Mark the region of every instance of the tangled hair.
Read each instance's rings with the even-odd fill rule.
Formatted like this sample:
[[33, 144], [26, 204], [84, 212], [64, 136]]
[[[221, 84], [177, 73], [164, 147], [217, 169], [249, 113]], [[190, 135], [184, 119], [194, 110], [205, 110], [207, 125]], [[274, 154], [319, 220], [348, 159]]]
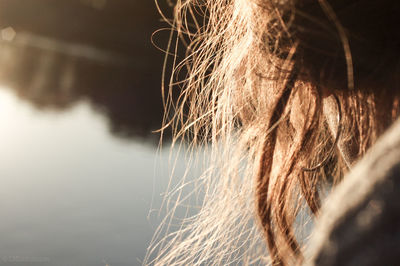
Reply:
[[[399, 38], [398, 33], [399, 1], [391, 0], [352, 1], [346, 0], [247, 0], [177, 0], [171, 25], [180, 42], [170, 43], [168, 54], [178, 53], [178, 43], [182, 43], [187, 51], [183, 60], [173, 56], [174, 69], [168, 90], [165, 94], [166, 126], [173, 127], [175, 134], [174, 143], [188, 139], [193, 146], [209, 145], [211, 149], [209, 157], [210, 167], [198, 181], [204, 197], [199, 212], [183, 220], [178, 230], [171, 232], [162, 240], [156, 238], [144, 264], [171, 265], [191, 265], [263, 264], [286, 265], [301, 263], [303, 244], [295, 224], [301, 229], [305, 221], [299, 223], [299, 213], [309, 212], [317, 217], [321, 204], [321, 192], [340, 181], [351, 166], [375, 141], [379, 135], [399, 116]], [[178, 197], [171, 209], [171, 215], [183, 200], [179, 190]]]

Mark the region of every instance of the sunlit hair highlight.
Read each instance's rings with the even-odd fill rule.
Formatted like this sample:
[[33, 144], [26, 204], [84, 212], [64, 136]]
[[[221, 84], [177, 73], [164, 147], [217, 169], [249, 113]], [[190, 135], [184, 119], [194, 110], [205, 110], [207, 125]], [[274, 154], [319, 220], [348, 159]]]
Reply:
[[[172, 58], [173, 70], [169, 86], [164, 92], [165, 112], [165, 128], [170, 127], [174, 130], [173, 145], [187, 141], [190, 148], [208, 147], [208, 169], [196, 182], [196, 189], [201, 191], [202, 199], [198, 213], [182, 220], [177, 230], [171, 231], [174, 211], [185, 201], [181, 189], [169, 191], [168, 195], [172, 198], [169, 215], [159, 230], [146, 258], [145, 264], [167, 265], [199, 265], [258, 264], [291, 265], [302, 261], [302, 241], [294, 227], [300, 212], [317, 215], [321, 204], [321, 194], [327, 184], [337, 184], [351, 165], [336, 146], [338, 136], [329, 129], [329, 122], [324, 114], [324, 103], [329, 97], [337, 103], [334, 112], [340, 113], [340, 142], [350, 146], [354, 158], [360, 157], [392, 121], [398, 117], [399, 109], [398, 87], [387, 87], [377, 92], [373, 86], [364, 86], [362, 74], [353, 73], [358, 59], [349, 57], [348, 44], [349, 40], [343, 37], [344, 29], [326, 7], [331, 5], [324, 1], [192, 0], [177, 1], [175, 5], [171, 39], [166, 60]], [[311, 8], [318, 10], [319, 16], [305, 13], [304, 3], [313, 2]], [[184, 59], [180, 61], [178, 43], [184, 44], [186, 52]], [[311, 20], [318, 24], [314, 28], [304, 29]], [[314, 42], [327, 49], [323, 51], [317, 46], [309, 48]], [[307, 171], [322, 161], [326, 162], [312, 171]], [[166, 232], [166, 236], [160, 239], [160, 234]]]

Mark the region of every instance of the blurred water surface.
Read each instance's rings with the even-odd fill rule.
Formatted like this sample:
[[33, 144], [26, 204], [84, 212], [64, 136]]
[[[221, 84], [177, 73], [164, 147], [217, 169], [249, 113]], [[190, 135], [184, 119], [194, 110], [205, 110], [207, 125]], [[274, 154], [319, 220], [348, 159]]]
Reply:
[[[121, 0], [0, 0], [0, 82], [15, 91], [20, 98], [41, 109], [66, 110], [78, 101], [84, 99], [107, 118], [111, 132], [120, 137], [151, 137], [150, 131], [159, 128], [163, 113], [160, 90], [163, 53], [156, 49], [151, 42], [152, 34], [159, 29], [164, 27], [153, 1]], [[154, 42], [161, 46], [166, 46], [169, 31], [162, 31], [154, 36]]]
[[[150, 214], [151, 209], [160, 207], [161, 199], [160, 193], [165, 190], [169, 176], [168, 163], [169, 149], [162, 149], [158, 155], [154, 145], [141, 141], [123, 140], [113, 137], [108, 133], [105, 118], [93, 111], [87, 103], [81, 102], [65, 113], [40, 111], [19, 100], [8, 90], [0, 88], [0, 144], [2, 148], [0, 155], [0, 169], [2, 185], [0, 189], [0, 210], [2, 214], [0, 225], [0, 265], [139, 265], [156, 226], [159, 222], [156, 213]], [[177, 166], [176, 175], [183, 175], [184, 166], [183, 159]], [[47, 259], [37, 263], [34, 260]]]
[[[170, 174], [168, 163], [169, 147], [157, 151], [157, 135], [151, 132], [161, 126], [162, 110], [160, 91], [160, 77], [163, 55], [151, 45], [150, 38], [153, 31], [161, 27], [153, 1], [97, 0], [0, 0], [0, 179], [0, 210], [2, 214], [0, 224], [0, 265], [89, 265], [139, 265], [159, 221], [156, 210], [161, 206], [161, 194], [166, 188]], [[183, 175], [186, 160], [178, 156], [175, 177]], [[161, 34], [158, 40], [161, 44], [166, 38]]]

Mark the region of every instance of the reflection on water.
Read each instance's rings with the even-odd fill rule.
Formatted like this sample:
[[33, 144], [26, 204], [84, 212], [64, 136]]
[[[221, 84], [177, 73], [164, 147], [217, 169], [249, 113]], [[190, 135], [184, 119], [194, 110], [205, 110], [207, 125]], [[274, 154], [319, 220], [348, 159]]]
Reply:
[[[87, 101], [96, 110], [106, 117], [111, 131], [114, 135], [121, 137], [152, 137], [151, 131], [160, 127], [163, 112], [161, 103], [160, 84], [163, 54], [151, 45], [151, 34], [160, 27], [159, 16], [152, 1], [98, 0], [46, 0], [24, 1], [0, 0], [0, 83], [13, 90], [23, 99], [40, 109], [66, 110], [81, 100]], [[166, 36], [162, 34], [155, 37], [158, 43], [165, 43]]]
[[[140, 265], [159, 219], [152, 215], [148, 218], [149, 210], [160, 206], [160, 192], [165, 190], [169, 178], [168, 163], [168, 149], [162, 150], [158, 156], [156, 150], [157, 136], [150, 131], [160, 128], [162, 113], [160, 80], [163, 55], [151, 45], [150, 38], [153, 31], [161, 27], [153, 1], [121, 0], [33, 0], [26, 1], [0, 0], [0, 146], [2, 151], [0, 155], [0, 210], [2, 214], [0, 224], [0, 265], [75, 266], [108, 265], [113, 266]], [[179, 158], [175, 176], [183, 175], [185, 162]], [[160, 35], [157, 40], [162, 43], [166, 39]]]
[[[102, 116], [93, 112], [87, 103], [79, 103], [68, 112], [63, 113], [38, 111], [14, 97], [9, 90], [0, 89], [0, 145], [2, 149], [0, 156], [1, 185], [0, 190], [0, 209], [2, 216], [0, 227], [0, 265], [121, 265], [139, 265], [156, 226], [159, 221], [155, 219], [147, 220], [150, 208], [160, 206], [160, 192], [165, 190], [168, 179], [167, 162], [168, 150], [162, 150], [159, 158], [152, 145], [135, 141], [127, 142], [109, 136]], [[182, 175], [184, 168], [183, 159], [178, 161], [177, 176]], [[9, 264], [5, 261], [25, 260], [29, 261], [25, 264]]]
[[94, 108], [108, 119], [111, 132], [118, 136], [132, 137], [130, 136], [151, 136], [151, 131], [159, 128], [162, 115], [161, 97], [157, 78], [153, 83], [149, 84], [148, 80], [157, 75], [139, 72], [132, 65], [104, 63], [97, 61], [61, 53], [57, 51], [45, 50], [32, 46], [18, 44], [19, 38], [28, 38], [20, 33], [12, 43], [4, 42], [0, 43], [0, 83], [10, 88], [22, 99], [27, 101], [40, 109], [65, 110], [82, 100], [89, 102]]

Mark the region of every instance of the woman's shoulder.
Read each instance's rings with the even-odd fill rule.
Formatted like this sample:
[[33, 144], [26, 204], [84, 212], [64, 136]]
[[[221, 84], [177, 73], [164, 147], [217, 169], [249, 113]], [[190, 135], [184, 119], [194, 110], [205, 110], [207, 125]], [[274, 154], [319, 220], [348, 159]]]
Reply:
[[308, 251], [306, 265], [394, 265], [399, 262], [400, 256], [400, 118], [393, 125], [355, 166], [342, 182], [327, 199], [322, 211], [315, 230], [312, 235]]

